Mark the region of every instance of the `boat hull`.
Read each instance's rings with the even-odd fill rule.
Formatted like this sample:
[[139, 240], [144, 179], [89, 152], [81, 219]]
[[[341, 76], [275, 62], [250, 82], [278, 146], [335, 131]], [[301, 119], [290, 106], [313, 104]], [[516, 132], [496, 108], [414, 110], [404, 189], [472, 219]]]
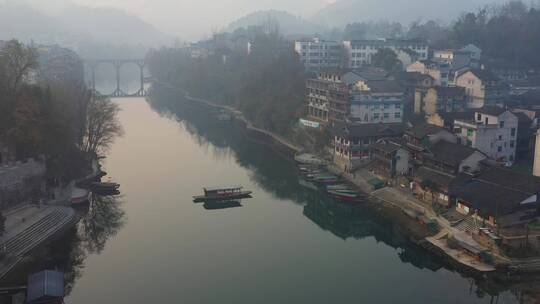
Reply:
[[193, 198], [193, 202], [197, 203], [208, 202], [212, 202], [227, 201], [243, 199], [252, 198], [251, 194], [253, 193], [250, 191], [245, 191], [236, 194], [220, 196], [194, 196]]

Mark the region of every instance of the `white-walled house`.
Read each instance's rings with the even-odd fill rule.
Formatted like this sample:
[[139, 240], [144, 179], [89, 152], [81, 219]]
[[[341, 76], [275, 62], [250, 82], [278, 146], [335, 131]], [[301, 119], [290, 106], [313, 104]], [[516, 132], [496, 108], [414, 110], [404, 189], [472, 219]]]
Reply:
[[360, 80], [352, 88], [350, 95], [350, 113], [349, 117], [351, 121], [362, 124], [385, 123], [400, 123], [403, 121], [404, 101], [405, 95], [404, 88], [400, 86], [398, 82], [393, 80], [374, 80], [366, 81]]
[[512, 162], [515, 160], [517, 140], [518, 124], [518, 118], [511, 112], [502, 108], [491, 106], [493, 107], [486, 107], [476, 110], [474, 116], [474, 120], [455, 120], [454, 125], [458, 140], [461, 144], [478, 149], [491, 158], [499, 162]]
[[336, 68], [340, 67], [342, 59], [342, 44], [335, 41], [328, 41], [317, 38], [314, 38], [310, 40], [303, 40], [295, 41], [295, 51], [299, 56], [300, 60], [307, 70], [317, 70], [325, 68]]
[[344, 41], [343, 44], [348, 60], [348, 68], [358, 68], [362, 66], [371, 64], [373, 55], [377, 53], [379, 49], [387, 48], [397, 52], [400, 50], [408, 49], [417, 54], [419, 60], [423, 60], [428, 58], [429, 48], [427, 43], [425, 40], [417, 39], [406, 40], [402, 39], [378, 39], [374, 40], [354, 40]]

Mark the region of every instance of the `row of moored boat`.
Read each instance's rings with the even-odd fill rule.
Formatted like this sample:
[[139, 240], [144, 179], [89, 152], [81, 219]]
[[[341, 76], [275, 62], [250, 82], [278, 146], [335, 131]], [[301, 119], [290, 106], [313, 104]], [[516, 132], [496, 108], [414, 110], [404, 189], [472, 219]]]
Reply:
[[340, 176], [327, 171], [324, 167], [310, 164], [300, 164], [298, 167], [301, 177], [300, 184], [306, 187], [313, 189], [321, 190], [327, 193], [334, 198], [341, 201], [352, 202], [362, 202], [362, 196], [360, 192], [356, 190], [351, 186]]

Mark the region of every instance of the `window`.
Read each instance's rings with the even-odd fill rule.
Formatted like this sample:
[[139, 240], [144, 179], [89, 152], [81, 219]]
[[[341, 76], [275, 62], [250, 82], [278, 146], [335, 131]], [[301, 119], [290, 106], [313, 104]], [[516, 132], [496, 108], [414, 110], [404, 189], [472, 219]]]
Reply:
[[401, 112], [396, 112], [394, 115], [395, 118], [401, 118]]
[[499, 126], [501, 127], [499, 128], [504, 128], [505, 122], [504, 121], [500, 121]]
[[515, 147], [515, 141], [511, 140], [513, 141], [510, 141], [510, 147], [513, 148]]
[[509, 161], [514, 161], [514, 155], [510, 155], [509, 157]]
[[389, 118], [389, 113], [384, 113], [383, 116], [385, 119]]
[[374, 113], [373, 116], [374, 119], [379, 119], [380, 117], [380, 113]]
[[512, 137], [516, 136], [516, 128], [512, 128], [511, 131], [511, 136], [514, 136]]
[[479, 112], [477, 115], [477, 120], [480, 121], [482, 120], [482, 116]]
[[467, 137], [471, 137], [474, 136], [474, 130], [472, 129], [467, 129]]
[[391, 106], [389, 104], [384, 104], [384, 109], [387, 109]]
[[498, 152], [502, 152], [502, 146], [498, 146]]
[[394, 105], [396, 109], [400, 109], [401, 108], [401, 104], [399, 103], [397, 103]]
[[500, 134], [498, 137], [498, 140], [502, 140], [503, 138], [502, 134], [501, 136]]

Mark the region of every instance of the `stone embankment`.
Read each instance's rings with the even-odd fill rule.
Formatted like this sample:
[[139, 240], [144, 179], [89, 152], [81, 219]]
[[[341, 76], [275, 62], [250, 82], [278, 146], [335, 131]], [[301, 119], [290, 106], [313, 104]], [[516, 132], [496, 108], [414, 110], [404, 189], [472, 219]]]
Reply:
[[53, 237], [58, 233], [73, 225], [78, 221], [74, 210], [70, 207], [56, 206], [25, 206], [13, 210], [5, 214], [6, 220], [6, 233], [0, 239], [0, 250], [4, 257], [0, 262], [0, 278], [4, 276], [29, 252]]

